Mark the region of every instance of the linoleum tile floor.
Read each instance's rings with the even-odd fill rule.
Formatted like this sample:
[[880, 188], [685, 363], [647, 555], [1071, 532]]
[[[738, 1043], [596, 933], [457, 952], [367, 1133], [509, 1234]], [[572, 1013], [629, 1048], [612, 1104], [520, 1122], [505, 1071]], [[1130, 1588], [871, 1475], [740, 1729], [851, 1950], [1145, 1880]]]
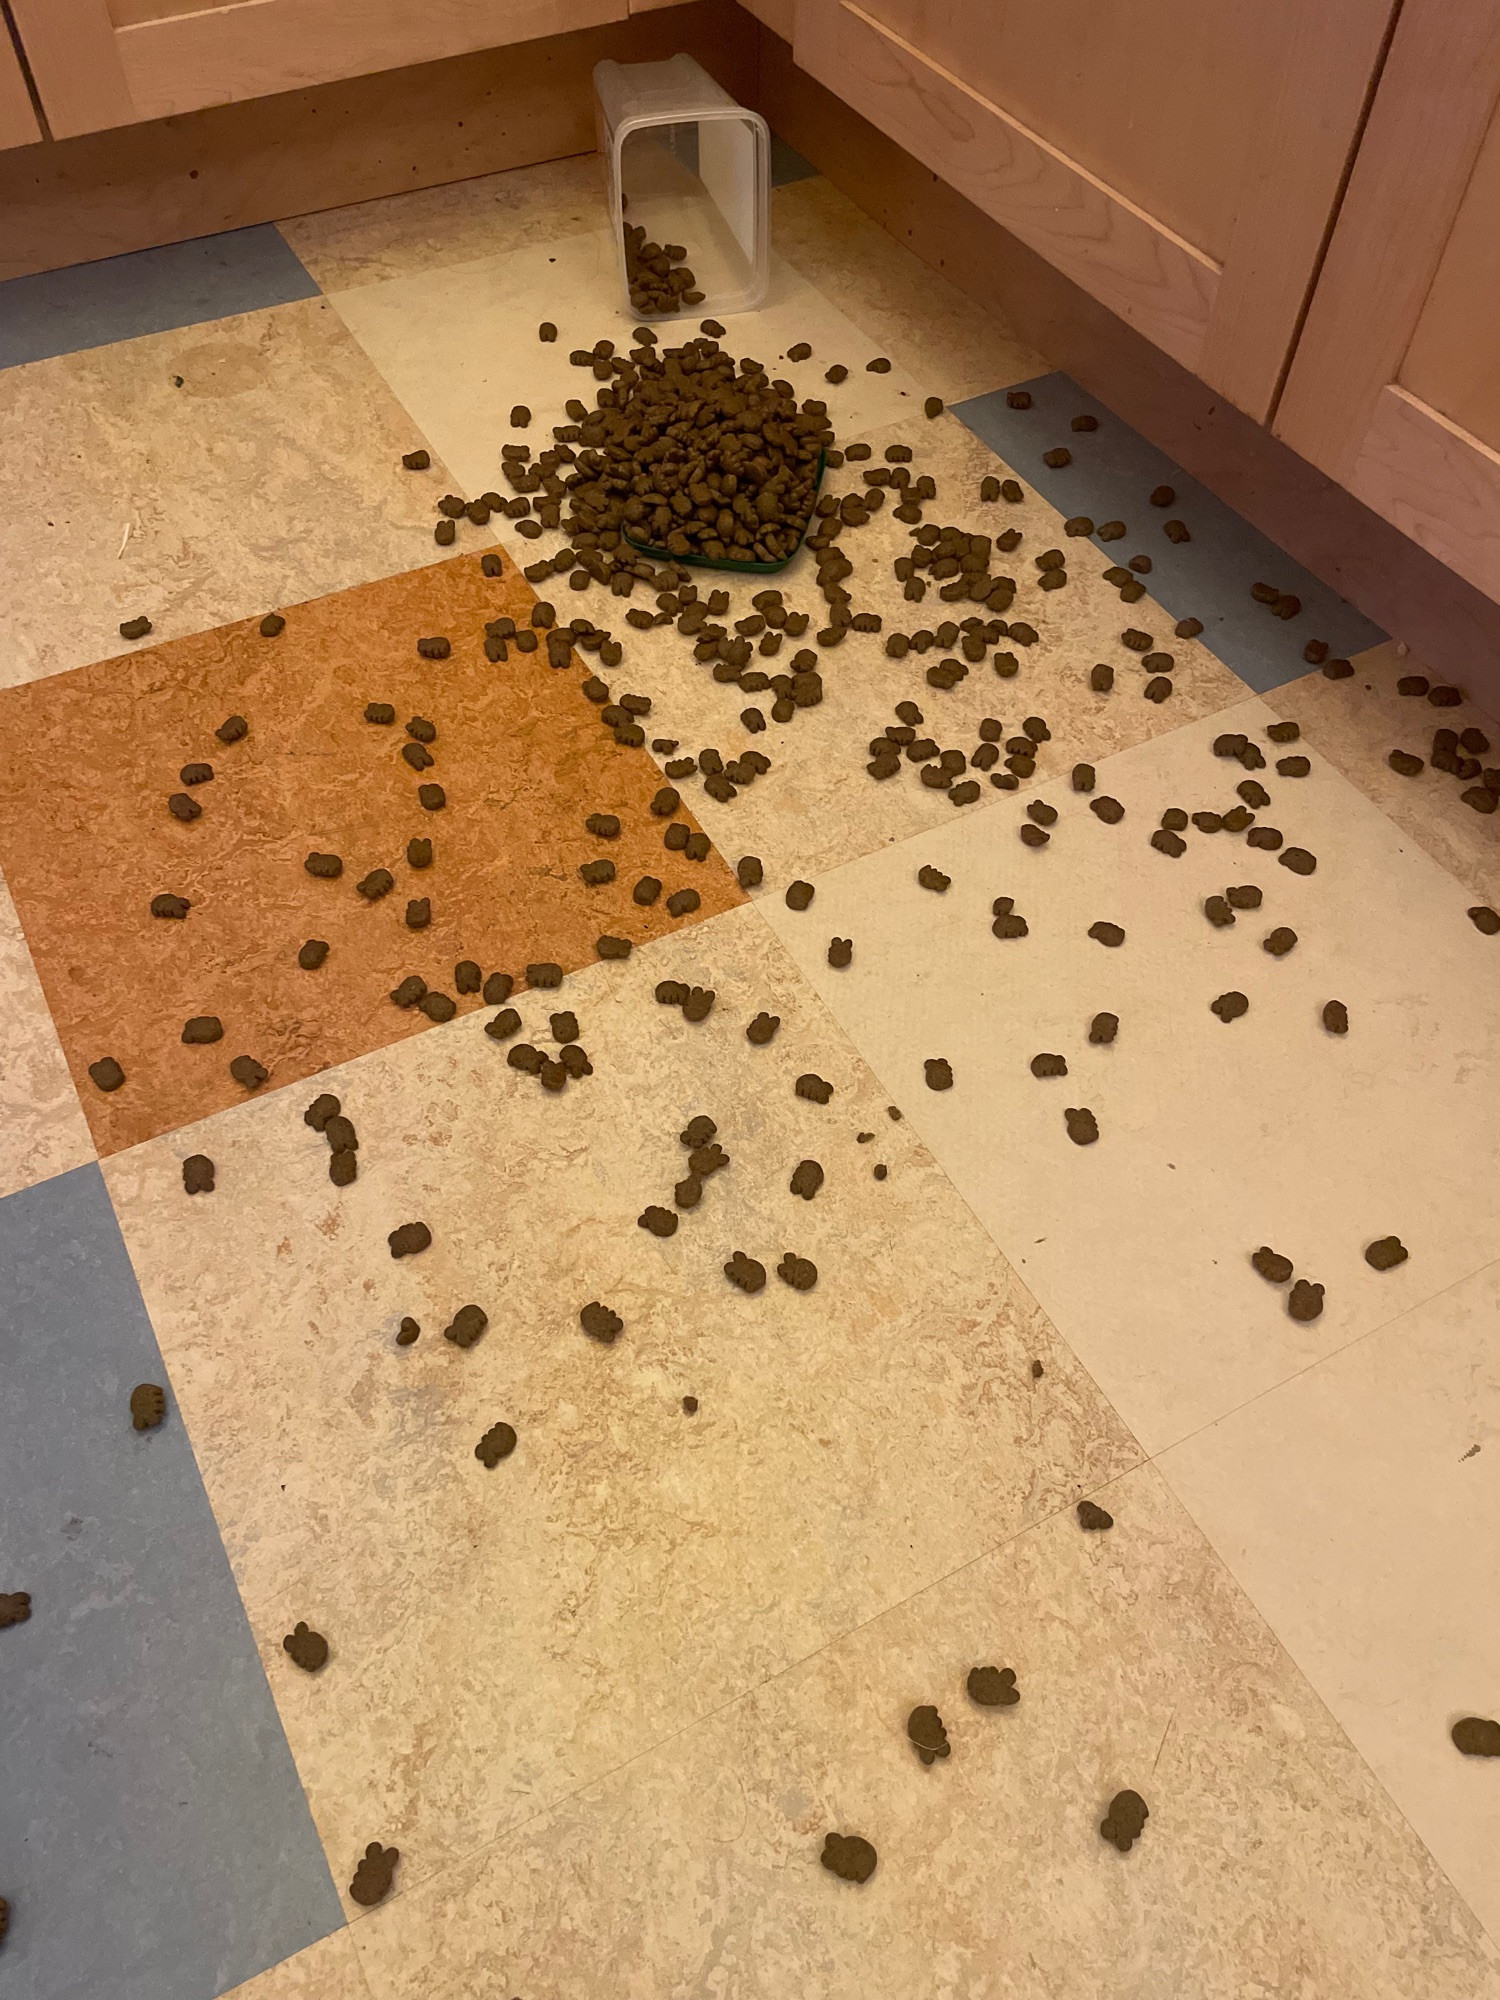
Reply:
[[21, 2000], [688, 2000], [1500, 2000], [1500, 1712], [1500, 1210], [1500, 725], [1264, 542], [810, 171], [774, 190], [771, 295], [716, 336], [828, 410], [838, 534], [773, 578], [636, 568], [519, 491], [517, 448], [572, 444], [631, 334], [591, 155], [212, 240], [130, 322], [130, 260], [27, 291], [27, 324], [56, 349], [3, 371], [0, 891], [0, 1990]]

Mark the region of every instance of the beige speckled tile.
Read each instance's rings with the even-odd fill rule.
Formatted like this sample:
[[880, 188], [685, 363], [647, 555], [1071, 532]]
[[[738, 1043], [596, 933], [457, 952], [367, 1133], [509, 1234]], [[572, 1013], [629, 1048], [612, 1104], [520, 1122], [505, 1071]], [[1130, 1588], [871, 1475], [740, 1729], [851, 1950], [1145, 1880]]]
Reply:
[[[1046, 1521], [443, 1876], [374, 1913], [354, 1930], [374, 2000], [427, 2000], [431, 1994], [734, 1996], [734, 2000], [909, 2000], [1496, 2000], [1496, 1955], [1478, 1924], [1153, 1469], [1142, 1467], [1109, 1490], [1113, 1532], [1086, 1536], [1068, 1512]], [[879, 1866], [864, 1886], [839, 1882], [817, 1864], [827, 1831], [858, 1831], [876, 1844]], [[1101, 1839], [1097, 1826], [1117, 1788], [1138, 1788], [1151, 1812], [1140, 1841], [1124, 1856]], [[967, 1668], [982, 1662], [1014, 1667], [1022, 1700], [1010, 1710], [980, 1711], [963, 1693]], [[953, 1744], [950, 1758], [924, 1770], [903, 1736], [911, 1706], [937, 1703]]]
[[94, 1159], [95, 1151], [52, 1018], [9, 892], [0, 877], [0, 1198]]
[[[1037, 766], [1040, 779], [1164, 733], [1243, 698], [1244, 684], [1198, 642], [1172, 638], [1173, 620], [1148, 597], [1126, 608], [1102, 578], [1107, 558], [1086, 541], [1065, 537], [1061, 515], [1029, 487], [1021, 505], [979, 503], [980, 480], [1008, 469], [954, 417], [854, 430], [873, 444], [876, 466], [888, 442], [911, 445], [914, 471], [931, 471], [940, 490], [926, 517], [993, 535], [1018, 526], [1024, 539], [1013, 554], [995, 556], [995, 574], [1011, 574], [1019, 585], [1012, 619], [1028, 621], [1040, 634], [1035, 646], [1001, 643], [1021, 664], [1014, 678], [999, 679], [989, 653], [951, 693], [927, 686], [926, 670], [949, 653], [941, 646], [896, 662], [885, 654], [886, 635], [957, 623], [977, 607], [943, 602], [933, 588], [921, 604], [906, 603], [891, 563], [910, 547], [909, 532], [888, 507], [839, 542], [856, 567], [846, 584], [856, 606], [882, 615], [882, 634], [850, 633], [836, 648], [817, 649], [825, 699], [783, 726], [770, 719], [774, 690], [751, 693], [717, 682], [673, 626], [642, 633], [623, 624], [620, 601], [594, 586], [581, 594], [587, 614], [619, 631], [627, 650], [616, 680], [653, 696], [652, 727], [693, 753], [710, 744], [728, 758], [753, 745], [772, 759], [773, 770], [726, 804], [685, 781], [684, 794], [726, 855], [758, 854], [775, 882], [834, 866], [912, 834], [982, 812], [1002, 796], [980, 772], [981, 801], [955, 810], [944, 793], [925, 788], [909, 763], [895, 779], [877, 782], [867, 772], [870, 740], [896, 721], [895, 703], [915, 698], [925, 718], [922, 731], [944, 746], [974, 752], [981, 718], [996, 717], [1015, 735], [1027, 715], [1040, 715], [1052, 730]], [[789, 605], [812, 614], [811, 632], [752, 665], [768, 673], [784, 671], [827, 616], [810, 551], [774, 581]], [[1144, 700], [1140, 656], [1121, 645], [1121, 633], [1132, 625], [1149, 632], [1176, 660], [1174, 696], [1160, 705]], [[724, 623], [744, 617], [762, 580], [704, 571], [699, 586], [728, 588], [732, 602]], [[1071, 583], [1061, 591], [1038, 590], [1034, 556], [1055, 545], [1068, 551]], [[1088, 673], [1097, 660], [1115, 665], [1117, 687], [1107, 696], [1092, 691]], [[828, 476], [830, 492], [862, 488], [860, 463]], [[739, 718], [752, 705], [769, 722], [753, 736]], [[538, 587], [571, 602], [574, 594], [556, 582]]]
[[1500, 1841], [1500, 1797], [1493, 1763], [1460, 1755], [1448, 1736], [1454, 1720], [1500, 1711], [1500, 1623], [1488, 1585], [1500, 1548], [1500, 1373], [1494, 1334], [1500, 1319], [1500, 1268], [1497, 1263], [1413, 1310], [1164, 1454], [1160, 1468], [1413, 1826], [1495, 1936], [1500, 1934], [1500, 1890], [1492, 1863]]
[[[399, 455], [424, 441], [326, 301], [311, 299], [16, 367], [0, 375], [0, 474], [8, 499], [0, 525], [0, 600], [8, 632], [0, 683], [11, 685], [111, 656], [120, 650], [119, 623], [136, 615], [150, 616], [158, 642], [432, 561], [435, 499], [452, 483], [441, 463], [421, 475], [403, 471]], [[464, 525], [464, 545], [490, 544], [493, 535]]]
[[[1500, 939], [1482, 936], [1465, 916], [1471, 895], [1315, 752], [1310, 777], [1282, 780], [1263, 732], [1275, 709], [1252, 700], [1100, 763], [1097, 790], [1124, 803], [1125, 820], [1109, 827], [1062, 781], [1040, 788], [1061, 816], [1042, 850], [1021, 844], [1022, 802], [976, 813], [820, 877], [813, 907], [799, 916], [764, 891], [761, 909], [1115, 1406], [1152, 1454], [1500, 1256], [1499, 1016], [1494, 1005]], [[1241, 767], [1211, 754], [1220, 731], [1247, 731], [1264, 744], [1271, 805], [1258, 818], [1318, 858], [1316, 874], [1300, 878], [1233, 834], [1187, 831], [1188, 851], [1175, 861], [1148, 846], [1162, 811], [1231, 808]], [[1300, 1325], [1248, 1260], [1264, 1242], [1327, 1288], [1323, 1316]], [[1217, 930], [1203, 916], [1203, 899], [1246, 882], [1262, 888], [1264, 905]], [[1364, 1246], [1390, 1232], [1409, 1245], [1410, 1261], [1385, 1275], [1366, 1266]], [[1030, 935], [1006, 942], [991, 935], [992, 899], [1011, 895]], [[1096, 1145], [1069, 1143], [1064, 1108], [1091, 1108], [1101, 1129]], [[1228, 990], [1249, 996], [1249, 1014], [1225, 1025], [1209, 1003]], [[1107, 1048], [1086, 1039], [1097, 1011], [1119, 1016], [1119, 1038]], [[1070, 1074], [1038, 1081], [1028, 1067], [1036, 1053], [1062, 1054]], [[1326, 1033], [1320, 1010], [1336, 997], [1350, 1010], [1347, 1037]], [[1261, 940], [1285, 924], [1301, 939], [1286, 958], [1268, 956]], [[836, 972], [824, 960], [830, 935], [853, 940], [853, 966]], [[952, 1063], [951, 1090], [925, 1088], [925, 1059]], [[1124, 927], [1126, 943], [1112, 950], [1087, 935], [1100, 919]], [[941, 897], [916, 884], [923, 862], [953, 877]]]
[[432, 271], [456, 263], [598, 228], [605, 213], [604, 171], [600, 155], [592, 152], [284, 220], [277, 227], [324, 291], [339, 290]]
[[[448, 266], [439, 285], [423, 273], [336, 292], [330, 301], [469, 495], [502, 485], [501, 446], [522, 438], [536, 449], [551, 441], [551, 426], [568, 422], [563, 406], [570, 397], [593, 398], [599, 386], [589, 370], [571, 366], [569, 353], [610, 337], [623, 352], [639, 319], [623, 305], [612, 238], [604, 227]], [[892, 424], [920, 405], [926, 388], [903, 368], [870, 375], [864, 364], [884, 352], [878, 340], [856, 326], [790, 265], [773, 257], [770, 294], [761, 309], [724, 319], [728, 351], [755, 355], [794, 383], [800, 396], [825, 395], [839, 425]], [[689, 318], [659, 328], [664, 343], [697, 335], [697, 320]], [[850, 367], [850, 379], [835, 393], [822, 380], [835, 359]], [[813, 357], [803, 363], [786, 363], [784, 350], [803, 338], [813, 345]], [[533, 413], [530, 428], [517, 432], [508, 421], [516, 403]], [[541, 343], [536, 328], [549, 319], [560, 329], [556, 343]], [[518, 537], [510, 544], [523, 561], [527, 545]]]
[[1282, 713], [1300, 720], [1306, 738], [1356, 786], [1482, 900], [1500, 908], [1500, 812], [1483, 815], [1461, 802], [1468, 785], [1427, 765], [1415, 779], [1397, 775], [1386, 762], [1392, 749], [1403, 749], [1428, 759], [1437, 728], [1478, 728], [1492, 745], [1479, 761], [1490, 768], [1500, 763], [1500, 724], [1467, 700], [1458, 708], [1435, 709], [1425, 699], [1399, 696], [1395, 686], [1399, 678], [1424, 674], [1422, 663], [1388, 642], [1354, 658], [1355, 676], [1332, 683], [1316, 672], [1279, 690], [1274, 700]]
[[[336, 1880], [373, 1837], [398, 1845], [410, 1885], [1139, 1459], [1138, 1450], [838, 1031], [753, 908], [521, 999], [524, 1033], [546, 1043], [549, 1009], [573, 1008], [596, 1073], [554, 1098], [513, 1068], [474, 1015], [326, 1075], [360, 1134], [360, 1179], [342, 1194], [328, 1185], [326, 1145], [300, 1118], [312, 1090], [249, 1103], [110, 1161], [109, 1186]], [[700, 1111], [715, 1117], [732, 1163], [665, 1243], [636, 1226], [647, 1203], [669, 1204], [686, 1157], [677, 1134]], [[290, 1670], [279, 1641], [299, 1617], [329, 1636], [334, 1658], [315, 1680]], [[697, 1027], [653, 1000], [656, 980], [677, 976], [717, 990], [715, 1011]], [[491, 1316], [483, 1342], [465, 1354], [441, 1338], [452, 1313], [472, 1300]], [[576, 1316], [594, 1298], [616, 1307], [627, 1327], [611, 1349], [586, 1339]], [[498, 1419], [519, 1430], [516, 1454], [491, 1473], [474, 1461], [474, 1443]], [[739, 1294], [721, 1273], [736, 1248], [772, 1271], [760, 1296]], [[201, 1150], [217, 1162], [217, 1192], [185, 1198], [178, 1161]], [[393, 1262], [387, 1232], [419, 1218], [435, 1239], [421, 1258]], [[788, 1249], [816, 1262], [817, 1289], [793, 1293], [773, 1272]], [[824, 1189], [806, 1204], [787, 1185], [801, 1157], [824, 1165]], [[763, 1007], [784, 1022], [770, 1047], [750, 1046], [744, 1024]], [[793, 1094], [805, 1070], [835, 1086], [827, 1107]], [[393, 1345], [405, 1313], [424, 1329], [410, 1350]]]
[[341, 1928], [223, 1996], [223, 2000], [369, 2000], [369, 1990], [350, 1930]]
[[999, 319], [991, 315], [877, 224], [828, 181], [819, 175], [776, 189], [772, 196], [772, 240], [779, 254], [804, 273], [833, 304], [882, 342], [882, 349], [924, 383], [926, 390], [955, 401], [1040, 375], [1051, 365]]

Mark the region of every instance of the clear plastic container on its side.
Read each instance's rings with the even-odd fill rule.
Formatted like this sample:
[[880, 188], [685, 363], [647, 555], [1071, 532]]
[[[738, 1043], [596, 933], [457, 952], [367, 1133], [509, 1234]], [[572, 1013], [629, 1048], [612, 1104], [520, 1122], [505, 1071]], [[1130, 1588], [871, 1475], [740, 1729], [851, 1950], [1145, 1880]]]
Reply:
[[644, 321], [731, 315], [751, 310], [765, 299], [769, 275], [770, 134], [763, 117], [740, 106], [688, 55], [666, 61], [628, 65], [602, 60], [594, 70], [599, 147], [606, 160], [620, 276], [629, 312]]

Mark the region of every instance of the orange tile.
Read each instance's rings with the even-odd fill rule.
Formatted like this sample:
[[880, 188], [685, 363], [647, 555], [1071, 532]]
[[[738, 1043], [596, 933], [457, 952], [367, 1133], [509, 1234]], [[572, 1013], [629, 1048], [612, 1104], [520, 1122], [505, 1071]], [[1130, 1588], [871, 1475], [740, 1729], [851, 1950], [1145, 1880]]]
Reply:
[[[579, 690], [594, 662], [579, 654], [565, 672], [549, 668], [545, 647], [495, 666], [483, 657], [483, 622], [504, 612], [525, 625], [536, 594], [507, 560], [504, 578], [484, 578], [479, 557], [470, 555], [289, 608], [285, 632], [269, 641], [251, 620], [0, 692], [0, 858], [100, 1152], [115, 1151], [239, 1101], [228, 1063], [246, 1053], [270, 1070], [269, 1089], [421, 1031], [427, 1018], [393, 1006], [389, 991], [408, 972], [451, 994], [459, 958], [523, 978], [526, 963], [552, 959], [571, 971], [592, 960], [601, 932], [645, 942], [697, 919], [669, 917], [665, 897], [680, 886], [699, 890], [703, 918], [745, 900], [718, 853], [698, 865], [662, 848], [665, 823], [647, 810], [663, 778], [648, 751], [622, 749]], [[203, 817], [184, 825], [167, 811], [183, 764], [210, 762], [214, 779], [193, 789]], [[419, 775], [400, 756], [407, 718], [421, 715], [435, 723], [434, 768]], [[221, 1017], [222, 1042], [185, 1047], [182, 1025], [200, 1013]], [[106, 1096], [88, 1078], [88, 1065], [107, 1055], [124, 1067], [126, 1085]], [[396, 877], [388, 897], [367, 904], [354, 884], [380, 866]], [[617, 863], [615, 883], [589, 889], [576, 869], [600, 855]], [[342, 856], [340, 880], [313, 879], [303, 865], [312, 849]], [[160, 891], [190, 899], [184, 921], [152, 918], [148, 905]], [[596, 841], [582, 823], [592, 810], [619, 813], [621, 837]], [[332, 946], [322, 970], [303, 972], [296, 954], [310, 937]], [[405, 860], [410, 836], [433, 839], [434, 865], [417, 872]], [[655, 907], [636, 907], [630, 889], [646, 873], [665, 884]], [[448, 637], [452, 656], [439, 664], [418, 658], [418, 637]], [[213, 732], [233, 712], [247, 717], [249, 735], [225, 747]], [[430, 928], [407, 929], [406, 902], [431, 898]], [[447, 806], [424, 811], [416, 791], [423, 781], [442, 783]], [[395, 705], [394, 727], [364, 721], [368, 701]], [[617, 694], [630, 689], [627, 663], [604, 676]]]

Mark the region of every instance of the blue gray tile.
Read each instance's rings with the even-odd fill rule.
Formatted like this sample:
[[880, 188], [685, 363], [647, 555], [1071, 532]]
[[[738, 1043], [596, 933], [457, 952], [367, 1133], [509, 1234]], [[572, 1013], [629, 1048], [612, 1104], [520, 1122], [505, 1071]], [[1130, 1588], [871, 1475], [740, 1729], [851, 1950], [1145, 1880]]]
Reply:
[[315, 296], [319, 287], [274, 225], [266, 224], [0, 282], [0, 367], [7, 367]]
[[[1347, 656], [1383, 642], [1387, 635], [1060, 371], [1020, 384], [1033, 397], [1030, 409], [1013, 410], [1006, 399], [1015, 389], [999, 390], [952, 406], [956, 415], [1015, 469], [1017, 475], [1067, 516], [1086, 515], [1098, 523], [1123, 519], [1130, 531], [1124, 539], [1099, 546], [1118, 564], [1143, 553], [1154, 565], [1146, 584], [1154, 599], [1176, 618], [1197, 617], [1204, 625], [1203, 642], [1255, 691], [1265, 693], [1309, 672], [1302, 650], [1309, 639], [1325, 640], [1334, 656]], [[1301, 615], [1283, 622], [1250, 596], [1252, 583], [1263, 581], [1302, 599]], [[1193, 539], [1182, 545], [1167, 540], [1162, 525], [1171, 517], [1185, 521]], [[1072, 452], [1072, 463], [1058, 470], [1043, 465], [1042, 455], [1058, 445]], [[1175, 502], [1164, 511], [1149, 504], [1149, 494], [1163, 484], [1175, 489]], [[1070, 422], [1084, 412], [1099, 419], [1096, 432], [1074, 433]]]
[[340, 1926], [343, 1912], [261, 1666], [191, 1448], [174, 1403], [161, 1429], [137, 1435], [128, 1416], [128, 1394], [139, 1381], [165, 1382], [164, 1368], [100, 1172], [92, 1164], [0, 1201], [0, 1589], [31, 1592], [31, 1620], [0, 1633], [0, 1891], [12, 1904], [11, 1932], [0, 1956], [0, 1990], [8, 2000], [210, 2000]]

